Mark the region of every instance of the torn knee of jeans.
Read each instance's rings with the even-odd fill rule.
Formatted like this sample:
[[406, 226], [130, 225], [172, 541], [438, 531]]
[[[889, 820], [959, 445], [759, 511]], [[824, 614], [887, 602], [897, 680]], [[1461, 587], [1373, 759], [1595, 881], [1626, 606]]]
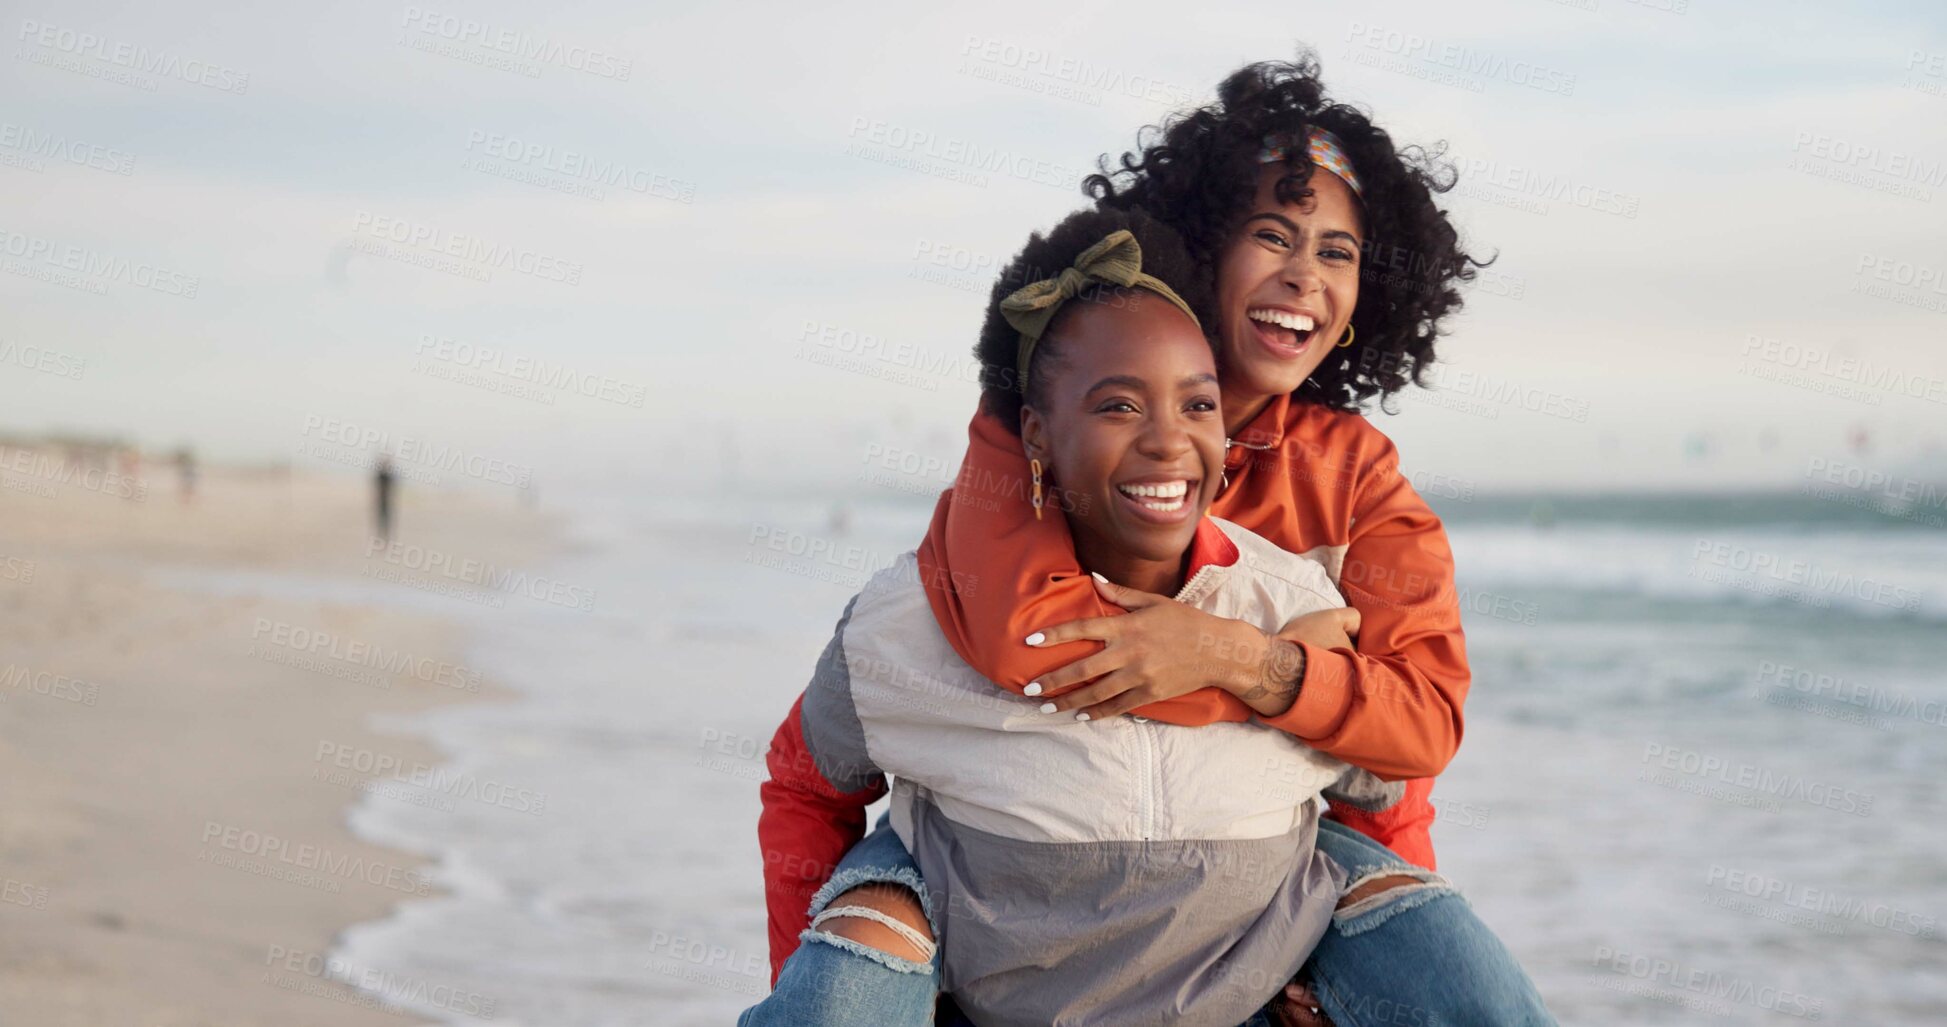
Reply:
[[902, 885], [917, 898], [933, 937], [938, 938], [940, 931], [934, 912], [931, 893], [915, 868], [905, 867], [887, 868], [853, 867], [840, 869], [814, 894], [807, 911], [807, 916], [814, 920], [835, 900], [852, 889], [871, 884], [889, 884]]
[[[906, 868], [851, 868], [839, 870], [815, 895], [808, 910], [810, 922], [800, 939], [820, 942], [866, 957], [901, 972], [931, 972], [936, 950], [937, 925], [933, 922], [930, 897], [916, 871]], [[881, 890], [898, 893], [898, 900], [917, 904], [925, 927], [916, 927], [878, 905], [890, 897], [872, 894]]]
[[1342, 935], [1355, 935], [1378, 926], [1394, 916], [1446, 896], [1459, 896], [1448, 880], [1433, 871], [1396, 865], [1374, 869], [1348, 882], [1339, 906], [1332, 915]]
[[933, 970], [931, 962], [919, 962], [901, 957], [858, 941], [822, 930], [805, 929], [800, 935], [800, 941], [804, 943], [819, 942], [870, 959], [899, 973], [929, 973]]
[[[840, 926], [828, 930], [831, 933], [877, 947], [908, 959], [924, 962], [930, 960], [936, 948], [933, 938], [926, 931], [911, 925], [893, 911], [881, 907], [875, 903], [887, 901], [877, 896], [865, 894], [865, 889], [857, 889], [843, 896], [813, 919], [810, 925], [812, 929], [823, 929], [827, 923], [838, 922]], [[909, 903], [916, 909], [918, 904], [909, 893], [891, 901], [903, 906]]]

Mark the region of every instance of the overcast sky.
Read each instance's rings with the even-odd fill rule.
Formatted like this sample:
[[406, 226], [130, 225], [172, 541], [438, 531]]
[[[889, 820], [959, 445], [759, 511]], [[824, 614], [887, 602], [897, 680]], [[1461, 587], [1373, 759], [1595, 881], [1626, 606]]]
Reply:
[[[1044, 4], [843, 6], [842, 16], [799, 4], [468, 4], [154, 5], [7, 1], [0, 106], [0, 430], [120, 432], [154, 449], [189, 442], [211, 456], [330, 464], [313, 447], [350, 437], [453, 447], [558, 477], [617, 472], [709, 483], [733, 457], [739, 477], [789, 483], [855, 475], [869, 453], [908, 451], [954, 462], [975, 396], [967, 361], [994, 263], [1081, 202], [1078, 176], [1242, 63], [1316, 46], [1335, 94], [1365, 106], [1402, 142], [1446, 143], [1463, 176], [1450, 205], [1472, 247], [1501, 255], [1443, 345], [1439, 393], [1409, 392], [1382, 422], [1414, 469], [1491, 487], [1689, 486], [1799, 480], [1808, 459], [1947, 468], [1947, 17], [1936, 4], [1653, 2]], [[531, 361], [565, 362], [574, 379], [540, 379]]]

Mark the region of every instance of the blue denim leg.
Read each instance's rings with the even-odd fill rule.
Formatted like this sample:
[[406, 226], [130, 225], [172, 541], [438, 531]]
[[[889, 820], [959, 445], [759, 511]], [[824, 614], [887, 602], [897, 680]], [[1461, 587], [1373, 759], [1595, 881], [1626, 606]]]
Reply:
[[1422, 883], [1389, 890], [1336, 912], [1330, 928], [1304, 970], [1322, 1007], [1337, 1027], [1412, 1025], [1416, 1027], [1514, 1027], [1555, 1024], [1534, 986], [1512, 955], [1443, 877], [1405, 862], [1382, 845], [1339, 823], [1324, 821], [1318, 836], [1318, 847], [1348, 871], [1348, 891], [1366, 880], [1395, 875], [1415, 877]]
[[[801, 935], [801, 944], [785, 964], [771, 995], [742, 1014], [738, 1027], [838, 1027], [845, 1024], [861, 1027], [917, 1027], [931, 1024], [941, 979], [937, 952], [929, 963], [917, 963], [838, 936], [808, 929]], [[919, 898], [935, 937], [939, 937], [929, 895], [916, 865], [883, 815], [874, 831], [854, 847], [839, 864], [829, 881], [814, 895], [807, 914], [814, 917], [843, 892], [865, 883], [890, 882], [907, 885]]]

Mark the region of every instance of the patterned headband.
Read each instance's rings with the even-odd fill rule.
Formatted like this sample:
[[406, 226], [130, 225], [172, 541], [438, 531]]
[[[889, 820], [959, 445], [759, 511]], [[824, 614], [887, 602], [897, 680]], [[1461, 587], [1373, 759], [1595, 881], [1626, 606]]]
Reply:
[[[1341, 178], [1359, 198], [1363, 199], [1362, 186], [1339, 138], [1328, 130], [1313, 127], [1307, 137], [1306, 155], [1311, 163]], [[1289, 137], [1274, 137], [1267, 140], [1260, 156], [1260, 163], [1284, 162], [1289, 154]]]

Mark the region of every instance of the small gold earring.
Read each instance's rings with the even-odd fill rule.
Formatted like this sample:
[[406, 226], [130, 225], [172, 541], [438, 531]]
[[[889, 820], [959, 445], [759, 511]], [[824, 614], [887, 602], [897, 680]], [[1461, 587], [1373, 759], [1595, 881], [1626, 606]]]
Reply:
[[1031, 501], [1037, 521], [1043, 518], [1044, 500], [1042, 466], [1038, 459], [1030, 459], [1031, 471], [1033, 482], [1033, 491]]
[[1343, 340], [1337, 344], [1337, 348], [1345, 348], [1352, 345], [1355, 337], [1355, 332], [1352, 325], [1348, 322], [1347, 332]]

